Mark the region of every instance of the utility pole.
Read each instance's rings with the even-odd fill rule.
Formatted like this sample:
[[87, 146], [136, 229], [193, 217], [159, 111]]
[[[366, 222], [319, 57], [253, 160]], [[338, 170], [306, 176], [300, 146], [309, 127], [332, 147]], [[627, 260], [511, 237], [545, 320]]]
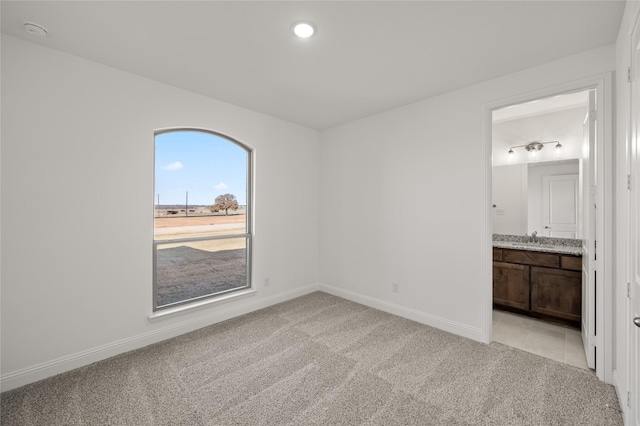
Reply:
[[159, 217], [159, 209], [160, 203], [159, 192], [157, 195], [157, 204], [156, 213], [156, 217]]
[[186, 191], [186, 195], [185, 208], [185, 216], [188, 216], [188, 191]]

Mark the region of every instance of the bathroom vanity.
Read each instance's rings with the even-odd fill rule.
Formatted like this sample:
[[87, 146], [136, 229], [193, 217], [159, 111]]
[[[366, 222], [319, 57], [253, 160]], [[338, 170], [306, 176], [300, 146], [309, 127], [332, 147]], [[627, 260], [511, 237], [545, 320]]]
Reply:
[[530, 316], [579, 327], [581, 318], [582, 298], [582, 270], [581, 240], [574, 240], [542, 237], [532, 241], [527, 237], [496, 235], [493, 242], [493, 299], [494, 307], [511, 311]]

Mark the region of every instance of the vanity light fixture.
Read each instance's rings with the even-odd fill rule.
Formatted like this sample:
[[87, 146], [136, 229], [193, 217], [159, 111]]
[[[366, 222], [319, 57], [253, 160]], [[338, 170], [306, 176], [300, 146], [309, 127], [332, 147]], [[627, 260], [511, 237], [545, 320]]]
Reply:
[[514, 148], [524, 148], [533, 157], [535, 157], [539, 151], [543, 149], [544, 145], [554, 143], [556, 144], [555, 149], [556, 154], [561, 152], [562, 146], [559, 141], [553, 141], [543, 142], [535, 141], [524, 145], [513, 146], [509, 148], [508, 154], [509, 158], [513, 158], [515, 155]]
[[308, 22], [297, 22], [292, 26], [292, 30], [295, 35], [300, 38], [306, 39], [312, 37], [315, 33], [315, 26]]

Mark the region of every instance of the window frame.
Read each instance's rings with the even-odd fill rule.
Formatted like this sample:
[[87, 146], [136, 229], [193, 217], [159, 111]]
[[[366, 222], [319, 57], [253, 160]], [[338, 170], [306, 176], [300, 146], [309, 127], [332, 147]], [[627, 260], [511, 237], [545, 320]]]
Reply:
[[[190, 304], [196, 304], [202, 301], [228, 295], [234, 292], [252, 289], [252, 256], [253, 234], [253, 149], [240, 141], [218, 132], [205, 129], [184, 127], [158, 130], [154, 131], [153, 150], [154, 161], [153, 176], [153, 188], [152, 217], [155, 221], [156, 165], [156, 137], [163, 134], [181, 132], [198, 132], [218, 137], [243, 149], [247, 153], [246, 168], [246, 178], [247, 182], [245, 216], [245, 233], [227, 234], [212, 236], [205, 236], [155, 240], [155, 222], [153, 222], [152, 253], [153, 260], [152, 283], [152, 312], [156, 313], [178, 307], [186, 307]], [[245, 248], [246, 256], [246, 285], [209, 294], [195, 297], [163, 305], [158, 307], [157, 256], [158, 245], [172, 244], [186, 242], [219, 240], [235, 238], [245, 238], [246, 244]]]

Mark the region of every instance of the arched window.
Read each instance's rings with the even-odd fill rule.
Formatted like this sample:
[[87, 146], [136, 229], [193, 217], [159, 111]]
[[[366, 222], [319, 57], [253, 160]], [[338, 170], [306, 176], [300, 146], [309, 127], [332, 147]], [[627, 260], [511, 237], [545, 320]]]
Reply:
[[196, 301], [251, 287], [251, 186], [252, 152], [248, 147], [228, 137], [212, 132], [193, 129], [181, 129], [157, 132], [155, 136], [155, 197], [153, 257], [154, 261], [153, 292], [153, 311]]

